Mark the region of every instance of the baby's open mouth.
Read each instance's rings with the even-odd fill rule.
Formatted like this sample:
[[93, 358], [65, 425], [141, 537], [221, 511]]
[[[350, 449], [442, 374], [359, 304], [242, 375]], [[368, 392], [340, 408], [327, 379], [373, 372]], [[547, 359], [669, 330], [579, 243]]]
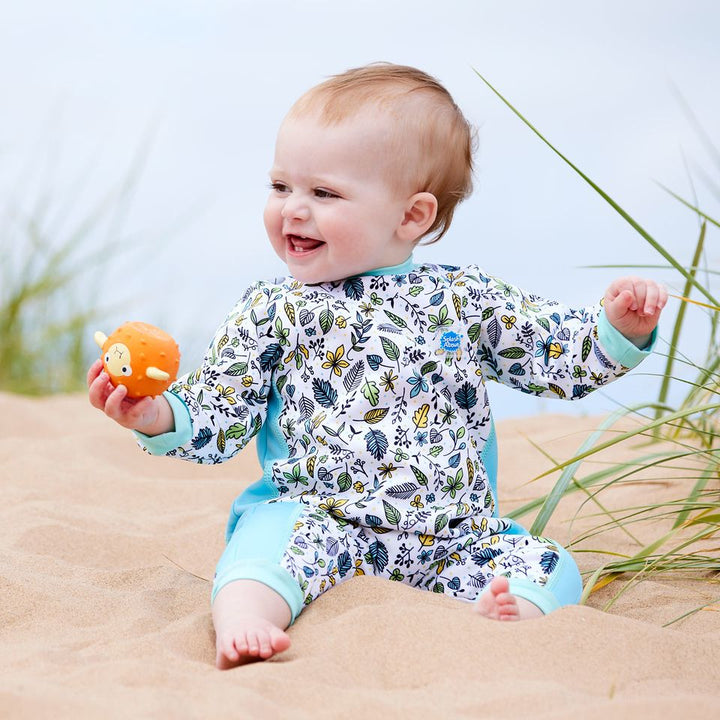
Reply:
[[309, 252], [321, 246], [323, 242], [315, 239], [297, 235], [286, 235], [287, 239], [290, 245], [291, 250], [296, 253], [300, 253]]

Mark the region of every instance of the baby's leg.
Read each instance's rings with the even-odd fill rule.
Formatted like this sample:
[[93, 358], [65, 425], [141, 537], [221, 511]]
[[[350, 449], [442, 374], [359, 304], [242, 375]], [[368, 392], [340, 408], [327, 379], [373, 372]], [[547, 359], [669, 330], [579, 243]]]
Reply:
[[243, 510], [218, 565], [213, 591], [213, 617], [217, 639], [217, 666], [223, 670], [256, 659], [265, 659], [288, 648], [291, 640], [284, 631], [295, 619], [306, 605], [328, 589], [359, 572], [358, 563], [362, 557], [362, 547], [354, 536], [357, 532], [351, 525], [344, 529], [325, 511], [298, 503], [286, 502], [258, 503]]
[[509, 581], [506, 577], [494, 577], [489, 586], [478, 598], [474, 606], [476, 612], [490, 619], [505, 621], [514, 621], [541, 617], [544, 613], [539, 607], [525, 598], [516, 596], [510, 592]]
[[263, 583], [252, 580], [235, 580], [222, 587], [215, 597], [212, 612], [216, 635], [216, 664], [219, 669], [228, 669], [253, 660], [268, 658], [290, 647], [290, 637], [283, 631], [290, 625], [291, 613], [288, 604], [280, 595]]
[[477, 522], [471, 519], [458, 526], [457, 534], [452, 539], [427, 536], [417, 536], [422, 547], [414, 546], [412, 574], [408, 572], [413, 584], [431, 591], [449, 594], [457, 598], [475, 603], [475, 609], [479, 614], [492, 619], [505, 620], [523, 620], [541, 616], [565, 605], [578, 603], [582, 592], [582, 581], [575, 562], [567, 551], [550, 539], [531, 536], [518, 524], [499, 518], [481, 519]]
[[577, 603], [581, 595], [582, 583], [576, 564], [568, 552], [552, 540], [531, 536], [519, 526], [514, 526], [514, 532], [492, 536], [488, 542], [481, 542], [481, 551], [473, 553], [472, 559], [494, 575], [490, 583], [478, 597], [474, 607], [478, 613], [488, 618], [502, 620], [521, 620], [539, 617], [564, 605]]

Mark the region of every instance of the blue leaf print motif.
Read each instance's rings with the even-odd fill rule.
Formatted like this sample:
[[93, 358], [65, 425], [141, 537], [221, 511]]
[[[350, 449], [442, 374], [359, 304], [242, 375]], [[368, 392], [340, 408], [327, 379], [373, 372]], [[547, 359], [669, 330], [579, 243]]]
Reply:
[[356, 300], [361, 300], [363, 295], [364, 289], [362, 279], [358, 277], [354, 277], [346, 280], [343, 284], [343, 290], [345, 293], [346, 297]]
[[205, 427], [200, 429], [197, 436], [192, 440], [192, 445], [197, 451], [205, 446], [211, 441], [212, 437], [212, 432], [209, 428]]
[[600, 351], [600, 350], [596, 343], [593, 347], [596, 357], [605, 368], [612, 368], [613, 366], [606, 356]]
[[369, 550], [367, 554], [368, 558], [381, 573], [384, 570], [388, 563], [389, 559], [387, 548], [383, 543], [376, 539], [369, 547]]
[[372, 354], [367, 356], [367, 360], [368, 364], [373, 371], [375, 371], [379, 368], [382, 363], [383, 359], [382, 357], [376, 354]]
[[322, 406], [328, 408], [333, 407], [337, 400], [337, 391], [332, 387], [328, 381], [315, 378], [312, 382], [314, 398]]
[[385, 493], [392, 498], [407, 499], [409, 498], [419, 490], [419, 486], [414, 483], [407, 482], [388, 488]]
[[556, 567], [559, 561], [559, 557], [558, 553], [551, 551], [547, 551], [542, 554], [540, 561], [540, 564], [546, 574], [551, 574]]
[[588, 395], [592, 390], [588, 385], [584, 384], [577, 384], [573, 386], [572, 395], [573, 399], [579, 399], [584, 397]]
[[260, 366], [263, 371], [271, 370], [277, 363], [282, 356], [282, 349], [279, 343], [271, 343], [259, 357]]
[[352, 561], [350, 555], [348, 551], [345, 551], [339, 555], [337, 559], [337, 565], [340, 576], [343, 577], [352, 569]]
[[315, 570], [307, 566], [303, 566], [303, 571], [306, 577], [311, 578], [315, 575]]
[[339, 544], [336, 538], [328, 537], [326, 539], [326, 553], [331, 556], [337, 555], [339, 548]]
[[382, 431], [378, 430], [371, 430], [365, 435], [366, 445], [368, 450], [376, 460], [381, 460], [387, 451], [388, 447], [388, 442], [386, 437]]
[[456, 576], [451, 579], [448, 584], [448, 588], [452, 589], [453, 590], [457, 590], [460, 588], [461, 584], [459, 577]]
[[488, 337], [493, 348], [497, 348], [500, 340], [501, 334], [501, 330], [500, 325], [494, 315], [488, 326]]
[[472, 561], [477, 565], [481, 567], [485, 565], [503, 552], [496, 548], [490, 547], [484, 548], [477, 551], [472, 554]]
[[365, 520], [367, 525], [372, 528], [382, 526], [382, 520], [377, 516], [369, 514], [365, 514]]
[[469, 410], [477, 404], [477, 394], [474, 386], [472, 386], [469, 382], [465, 382], [455, 393], [455, 399], [461, 409]]

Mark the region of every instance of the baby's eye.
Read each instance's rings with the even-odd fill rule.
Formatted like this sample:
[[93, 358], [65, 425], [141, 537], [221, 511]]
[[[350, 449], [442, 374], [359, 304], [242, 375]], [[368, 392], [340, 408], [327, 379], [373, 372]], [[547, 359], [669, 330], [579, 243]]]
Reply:
[[281, 182], [272, 182], [269, 186], [271, 190], [282, 193], [289, 192], [288, 186]]
[[339, 197], [337, 194], [325, 189], [319, 188], [314, 189], [314, 193], [316, 197], [325, 199], [328, 198], [335, 198]]

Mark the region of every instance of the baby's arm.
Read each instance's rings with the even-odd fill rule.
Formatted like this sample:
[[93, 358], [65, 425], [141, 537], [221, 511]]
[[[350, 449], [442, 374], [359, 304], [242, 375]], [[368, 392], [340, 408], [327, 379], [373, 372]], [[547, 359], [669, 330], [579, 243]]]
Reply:
[[174, 430], [174, 417], [169, 402], [162, 396], [133, 399], [127, 397], [127, 389], [122, 384], [115, 387], [111, 384], [107, 373], [103, 371], [102, 360], [97, 360], [90, 368], [87, 375], [90, 402], [96, 408], [100, 410], [123, 427], [138, 431], [151, 437]]
[[612, 282], [605, 294], [603, 306], [608, 321], [631, 342], [639, 348], [646, 347], [658, 322], [660, 314], [667, 301], [667, 291], [663, 286], [651, 280], [631, 276], [621, 278]]

